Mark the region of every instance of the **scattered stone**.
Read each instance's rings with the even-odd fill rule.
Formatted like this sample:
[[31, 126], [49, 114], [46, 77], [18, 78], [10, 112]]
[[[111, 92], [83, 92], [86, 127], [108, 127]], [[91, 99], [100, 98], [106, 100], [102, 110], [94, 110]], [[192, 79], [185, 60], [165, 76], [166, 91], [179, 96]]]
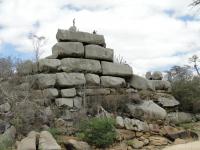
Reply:
[[84, 47], [82, 43], [78, 42], [58, 42], [58, 43], [54, 45], [52, 49], [52, 53], [53, 55], [58, 57], [59, 58], [70, 57], [68, 56], [75, 57], [83, 57], [84, 55]]
[[92, 34], [85, 32], [71, 32], [67, 30], [58, 29], [58, 31], [56, 35], [57, 40], [60, 42], [60, 41], [64, 41], [68, 42], [69, 41], [78, 42], [82, 42], [88, 44], [93, 44], [100, 45], [104, 46], [105, 44], [105, 40], [103, 35]]
[[124, 124], [126, 128], [126, 129], [130, 130], [139, 131], [149, 131], [149, 127], [147, 123], [141, 121], [136, 119], [132, 119], [126, 118], [124, 120]]
[[129, 65], [125, 64], [120, 64], [114, 63], [103, 61], [101, 63], [102, 67], [103, 75], [117, 76], [124, 77], [129, 77], [133, 74], [132, 69]]
[[192, 114], [183, 112], [170, 112], [172, 113], [168, 113], [167, 118], [168, 121], [175, 124], [187, 123], [192, 122], [193, 118]]
[[55, 88], [47, 88], [49, 89], [44, 89], [43, 92], [44, 97], [51, 99], [52, 99], [56, 98], [59, 94], [57, 89]]
[[77, 96], [76, 95], [76, 89], [75, 88], [72, 88], [68, 89], [62, 89], [61, 92], [61, 96], [64, 98], [68, 98]]
[[116, 119], [116, 125], [121, 128], [124, 128], [124, 121], [122, 117], [121, 116], [117, 116]]
[[180, 144], [185, 144], [186, 142], [186, 140], [178, 138], [176, 139], [175, 139], [174, 143], [175, 145]]
[[0, 112], [9, 112], [11, 108], [10, 104], [7, 102], [5, 103], [0, 105]]
[[134, 74], [135, 75], [132, 75], [130, 82], [130, 86], [136, 89], [141, 90], [149, 90], [154, 91], [155, 89], [151, 82], [148, 80], [144, 78]]
[[138, 140], [139, 139], [134, 139], [130, 141], [128, 141], [128, 145], [132, 146], [133, 148], [138, 149], [142, 148], [144, 145], [144, 143], [143, 142]]
[[90, 86], [99, 86], [100, 84], [100, 77], [98, 75], [94, 74], [87, 73], [86, 75], [85, 73], [86, 84]]
[[73, 139], [70, 139], [64, 142], [64, 144], [66, 149], [69, 150], [67, 149], [80, 150], [91, 150], [91, 148], [88, 144], [88, 143], [82, 141], [78, 141]]
[[144, 120], [163, 120], [165, 119], [167, 114], [165, 110], [165, 109], [162, 108], [152, 101], [150, 100], [148, 101], [142, 101], [141, 103], [137, 104], [127, 104], [128, 109], [133, 117]]
[[118, 136], [120, 141], [123, 140], [128, 140], [132, 139], [136, 136], [134, 131], [127, 130], [123, 129], [117, 129]]
[[104, 76], [101, 76], [101, 85], [104, 87], [110, 87], [114, 88], [125, 87], [126, 85], [126, 83], [124, 79], [119, 77]]
[[113, 49], [106, 48], [96, 45], [86, 45], [85, 48], [85, 57], [87, 58], [100, 60], [113, 61]]
[[39, 63], [38, 67], [39, 65], [39, 71], [42, 72], [53, 72], [57, 71], [58, 68], [61, 64], [60, 60], [56, 59], [41, 59], [41, 61], [40, 59], [38, 63]]
[[64, 71], [65, 72], [79, 72], [96, 73], [100, 73], [102, 72], [101, 67], [100, 61], [96, 60], [89, 59], [75, 58], [63, 58], [61, 61], [61, 65], [60, 69]]
[[150, 138], [149, 136], [150, 144], [157, 146], [167, 145], [168, 144], [168, 140], [166, 138], [158, 136], [151, 136]]
[[61, 148], [57, 143], [56, 141], [51, 134], [47, 131], [43, 131], [40, 133], [39, 144], [39, 149], [44, 150], [61, 150]]
[[57, 78], [57, 85], [61, 87], [70, 87], [80, 85], [82, 85], [86, 83], [86, 81], [83, 73], [58, 73], [56, 74]]
[[20, 143], [18, 145], [17, 150], [36, 150], [36, 137], [38, 133], [34, 132], [36, 131], [31, 131], [26, 138], [22, 139]]

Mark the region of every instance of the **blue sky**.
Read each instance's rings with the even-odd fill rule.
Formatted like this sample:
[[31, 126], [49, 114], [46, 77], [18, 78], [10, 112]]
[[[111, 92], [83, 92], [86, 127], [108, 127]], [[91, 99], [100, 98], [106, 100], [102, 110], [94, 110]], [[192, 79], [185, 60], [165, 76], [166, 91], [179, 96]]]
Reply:
[[143, 74], [147, 71], [160, 70], [162, 71], [167, 69], [174, 65], [183, 65], [187, 63], [187, 59], [194, 54], [200, 55], [200, 41], [200, 27], [199, 12], [194, 8], [188, 7], [192, 0], [147, 0], [100, 0], [55, 0], [35, 0], [29, 1], [29, 5], [27, 5], [27, 0], [2, 0], [0, 7], [0, 57], [8, 56], [17, 57], [23, 59], [34, 59], [32, 41], [27, 37], [31, 33], [46, 37], [46, 43], [41, 49], [43, 52], [41, 58], [51, 54], [51, 47], [57, 42], [55, 36], [58, 28], [68, 29], [72, 24], [73, 18], [76, 18], [76, 25], [80, 31], [92, 32], [95, 28], [99, 34], [103, 34], [105, 36], [107, 47], [115, 49], [115, 55], [123, 57], [132, 66], [135, 73]]

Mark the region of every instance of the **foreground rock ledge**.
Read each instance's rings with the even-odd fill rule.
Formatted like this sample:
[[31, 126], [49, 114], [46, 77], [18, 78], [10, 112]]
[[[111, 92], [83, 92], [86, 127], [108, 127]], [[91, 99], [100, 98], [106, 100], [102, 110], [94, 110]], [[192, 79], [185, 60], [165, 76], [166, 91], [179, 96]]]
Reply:
[[105, 40], [103, 35], [92, 34], [85, 32], [74, 32], [67, 30], [58, 29], [56, 36], [56, 37], [58, 41], [58, 42], [65, 41], [82, 42], [88, 44], [95, 44], [104, 46], [105, 44]]

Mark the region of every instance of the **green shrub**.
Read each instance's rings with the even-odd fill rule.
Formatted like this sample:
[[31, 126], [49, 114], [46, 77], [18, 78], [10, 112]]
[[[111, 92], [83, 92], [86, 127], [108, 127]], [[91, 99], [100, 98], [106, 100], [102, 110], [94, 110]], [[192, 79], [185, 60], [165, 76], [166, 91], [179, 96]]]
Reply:
[[196, 77], [192, 78], [194, 79], [188, 80], [178, 80], [172, 83], [172, 92], [174, 96], [178, 101], [179, 99], [180, 105], [180, 110], [182, 111], [199, 112], [200, 112], [200, 78]]
[[85, 121], [81, 123], [80, 128], [79, 137], [83, 140], [89, 143], [90, 144], [94, 145], [98, 147], [104, 148], [112, 144], [114, 141], [116, 137], [116, 131], [114, 126], [115, 124], [114, 120], [106, 118], [93, 118], [88, 121]]

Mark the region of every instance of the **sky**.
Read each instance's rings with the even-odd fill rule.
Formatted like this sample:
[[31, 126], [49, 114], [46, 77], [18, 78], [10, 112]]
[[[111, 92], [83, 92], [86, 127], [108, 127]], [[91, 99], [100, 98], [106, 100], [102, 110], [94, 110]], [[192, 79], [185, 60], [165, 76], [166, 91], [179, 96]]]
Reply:
[[51, 48], [56, 42], [56, 33], [58, 29], [68, 29], [72, 24], [73, 17], [76, 19], [76, 26], [79, 31], [91, 32], [95, 29], [98, 34], [104, 35], [107, 47], [114, 49], [115, 55], [124, 59], [133, 68], [133, 72], [137, 74], [145, 74], [146, 71], [164, 71], [175, 65], [183, 65], [188, 63], [188, 58], [195, 54], [200, 55], [200, 12], [199, 8], [193, 8], [189, 6], [193, 0], [107, 0], [0, 0], [0, 57], [10, 56], [25, 59], [33, 59], [33, 44], [29, 37], [30, 33], [36, 34], [38, 36], [45, 36], [46, 40], [45, 44], [42, 48], [42, 58], [51, 55]]

